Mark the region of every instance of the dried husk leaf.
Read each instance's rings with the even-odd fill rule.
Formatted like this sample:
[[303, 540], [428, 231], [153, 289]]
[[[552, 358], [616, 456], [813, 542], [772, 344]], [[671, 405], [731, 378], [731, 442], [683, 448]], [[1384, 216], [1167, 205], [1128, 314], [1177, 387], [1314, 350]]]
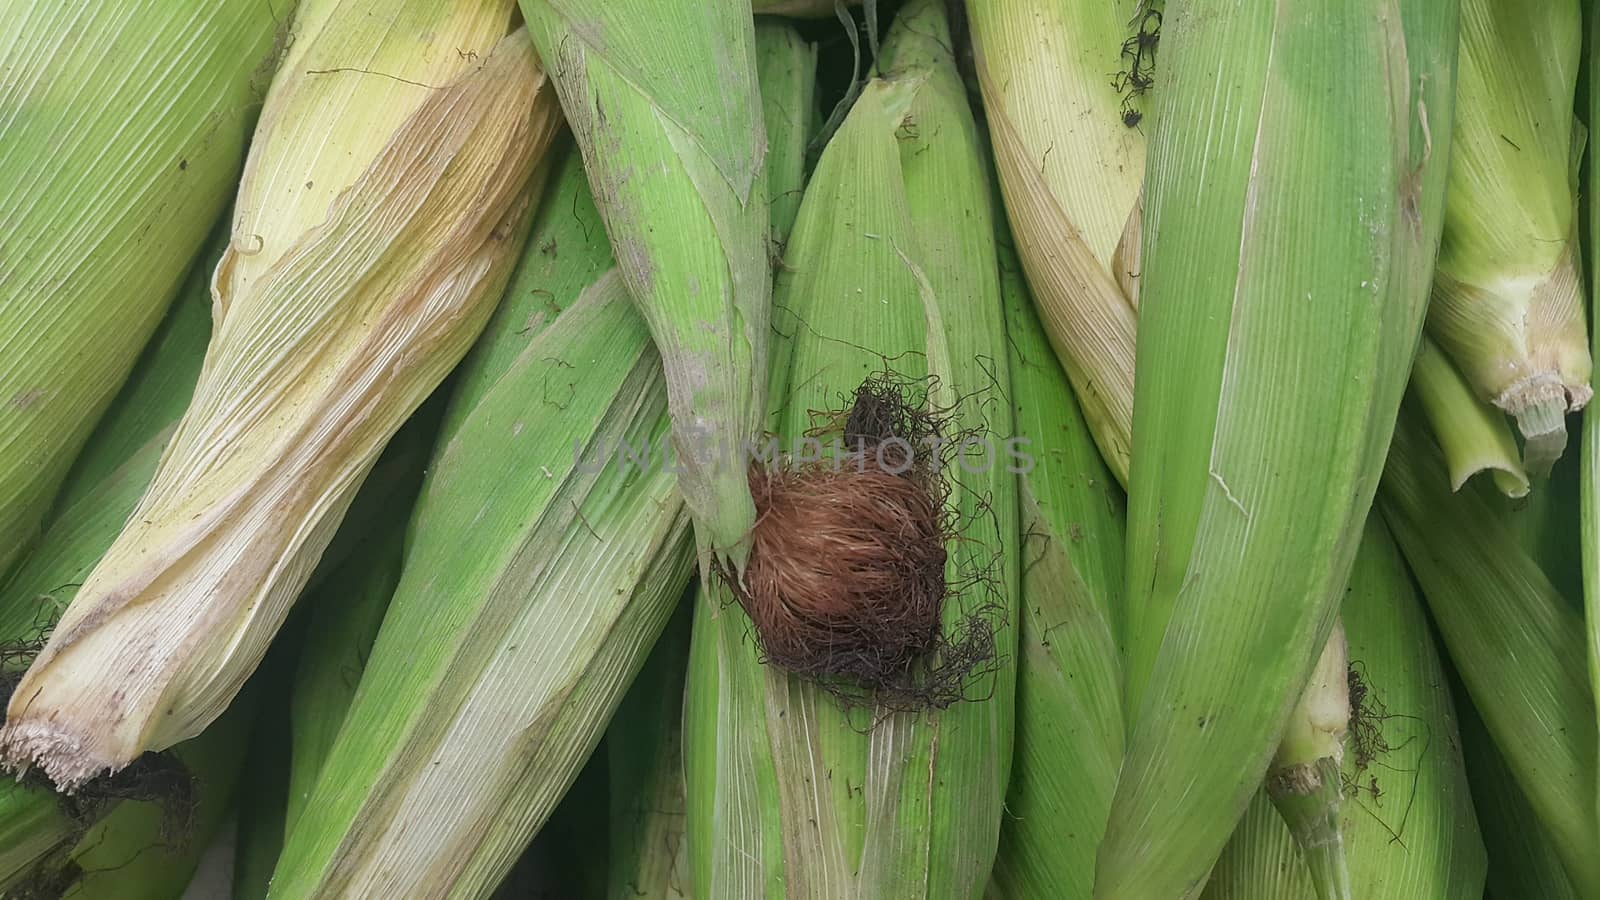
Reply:
[[1114, 83], [1130, 64], [1123, 52], [1125, 42], [1140, 30], [1142, 2], [1081, 0], [1050, 4], [992, 0], [968, 5], [976, 64], [1005, 205], [1030, 288], [1051, 341], [1069, 376], [1103, 456], [1120, 481], [1126, 481], [1131, 451], [1136, 293], [1131, 246], [1119, 253], [1127, 228], [1139, 228], [1136, 214], [1145, 171], [1144, 133], [1125, 124], [1122, 109], [1143, 109], [1145, 97], [1123, 94]]
[[[310, 229], [246, 290], [230, 295], [230, 271], [239, 253], [238, 233], [215, 278], [218, 320], [195, 396], [128, 526], [88, 579], [13, 700], [3, 741], [8, 759], [20, 766], [37, 765], [62, 788], [195, 734], [222, 711], [259, 660], [385, 441], [465, 352], [493, 307], [525, 234], [528, 179], [559, 118], [523, 34], [506, 37], [483, 63], [434, 93], [399, 122], [371, 163], [330, 208], [325, 222]], [[285, 78], [321, 77], [289, 71]]]

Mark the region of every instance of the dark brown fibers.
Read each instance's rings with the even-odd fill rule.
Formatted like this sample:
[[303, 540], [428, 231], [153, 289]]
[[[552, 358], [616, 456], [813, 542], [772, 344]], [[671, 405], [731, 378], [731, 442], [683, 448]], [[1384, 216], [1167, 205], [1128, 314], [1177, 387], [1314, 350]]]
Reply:
[[814, 414], [822, 424], [807, 436], [836, 436], [835, 453], [820, 460], [797, 463], [787, 458], [755, 461], [749, 468], [749, 481], [758, 514], [744, 582], [723, 577], [752, 623], [763, 661], [825, 686], [839, 696], [900, 708], [941, 708], [961, 698], [964, 678], [994, 656], [993, 625], [980, 615], [946, 631], [944, 609], [952, 590], [947, 578], [947, 548], [960, 529], [950, 512], [938, 437], [945, 424], [940, 412], [926, 409], [926, 388], [884, 376], [871, 378], [848, 399], [848, 409]]

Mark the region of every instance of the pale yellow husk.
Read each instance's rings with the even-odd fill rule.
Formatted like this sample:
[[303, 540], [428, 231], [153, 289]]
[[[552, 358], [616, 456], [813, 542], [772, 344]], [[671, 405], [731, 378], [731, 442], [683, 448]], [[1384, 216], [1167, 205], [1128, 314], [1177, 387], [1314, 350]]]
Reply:
[[0, 748], [15, 767], [37, 766], [64, 789], [197, 733], [221, 713], [258, 661], [386, 440], [465, 352], [494, 306], [525, 235], [531, 176], [560, 119], [525, 33], [502, 37], [512, 14], [509, 1], [435, 9], [419, 1], [376, 17], [382, 3], [330, 1], [302, 7], [294, 51], [269, 95], [242, 188], [233, 241], [214, 278], [216, 325], [195, 396], [129, 524], [88, 579], [12, 700]]

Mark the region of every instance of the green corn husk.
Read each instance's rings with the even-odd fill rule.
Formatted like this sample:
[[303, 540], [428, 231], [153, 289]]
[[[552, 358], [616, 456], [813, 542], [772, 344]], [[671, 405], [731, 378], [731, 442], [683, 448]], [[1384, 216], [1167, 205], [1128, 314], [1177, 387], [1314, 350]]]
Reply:
[[428, 458], [452, 379], [421, 407], [390, 442], [357, 495], [304, 592], [305, 602], [292, 612], [254, 677], [269, 686], [254, 728], [246, 766], [252, 777], [242, 786], [233, 859], [233, 900], [258, 900], [264, 898], [287, 832], [286, 824], [305, 797], [296, 794], [309, 791], [347, 709], [396, 580], [405, 524]]
[[817, 54], [815, 46], [803, 40], [793, 27], [768, 20], [758, 20], [755, 29], [758, 73], [762, 112], [768, 139], [765, 167], [769, 213], [770, 240], [774, 259], [779, 258], [799, 210], [805, 181], [806, 153], [816, 116], [816, 82]]
[[[329, 573], [325, 581], [307, 599], [312, 605], [298, 662], [292, 678], [289, 730], [291, 736], [290, 763], [284, 833], [291, 834], [315, 785], [349, 707], [401, 571], [403, 540], [412, 491], [403, 491], [385, 517], [341, 567]], [[417, 474], [428, 452], [427, 440], [417, 439], [409, 449]]]
[[269, 5], [255, 0], [127, 0], [117, 3], [8, 0], [0, 10], [0, 219], [0, 429], [0, 575], [33, 539], [74, 456], [130, 370], [229, 197], [278, 29]]
[[[1590, 686], [1600, 704], [1600, 409], [1590, 408], [1584, 414], [1582, 428], [1582, 444], [1578, 470], [1581, 555], [1579, 567], [1587, 633], [1586, 643]], [[1591, 273], [1600, 278], [1600, 258], [1596, 257], [1596, 241], [1600, 239], [1600, 166], [1591, 158], [1588, 170], [1589, 185], [1588, 216]], [[1600, 68], [1591, 60], [1589, 67], [1588, 102], [1589, 123], [1600, 123]], [[1590, 13], [1590, 42], [1600, 41], [1600, 17]], [[1600, 328], [1596, 328], [1594, 352], [1600, 353]], [[1596, 284], [1594, 296], [1600, 299], [1600, 284]], [[1596, 719], [1600, 722], [1600, 707], [1596, 708]], [[1600, 324], [1600, 314], [1593, 319]]]
[[[994, 518], [982, 517], [950, 548], [950, 573], [996, 562], [996, 670], [968, 687], [966, 699], [939, 711], [845, 710], [828, 690], [761, 664], [745, 618], [722, 585], [703, 592], [697, 602], [684, 730], [690, 864], [696, 897], [924, 896], [976, 896], [992, 869], [1011, 751], [1016, 565], [1014, 479], [1002, 460], [981, 474], [964, 473], [950, 499], [969, 516], [976, 497], [987, 498]], [[991, 200], [982, 149], [953, 61], [941, 4], [917, 0], [903, 8], [883, 47], [879, 70], [823, 152], [804, 197], [777, 285], [772, 399], [779, 446], [791, 446], [811, 425], [807, 410], [833, 408], [867, 376], [888, 366], [903, 378], [939, 377], [933, 404], [1008, 384]], [[1000, 401], [984, 407], [985, 424], [963, 405], [958, 424], [1009, 435], [1010, 406]], [[951, 634], [978, 596], [963, 593], [945, 599], [944, 629]]]
[[1145, 134], [1124, 122], [1124, 109], [1143, 111], [1147, 98], [1117, 83], [1132, 64], [1122, 48], [1144, 26], [1144, 0], [1076, 0], [1044, 4], [1015, 0], [969, 0], [967, 6], [977, 70], [1006, 209], [1032, 292], [1046, 330], [1068, 374], [1100, 451], [1119, 481], [1127, 482], [1131, 449], [1136, 303], [1136, 265], [1123, 265], [1122, 255], [1137, 251], [1140, 195], [1145, 175]]
[[[195, 395], [136, 513], [90, 576], [13, 699], [0, 749], [17, 766], [37, 766], [64, 789], [196, 733], [221, 712], [260, 658], [386, 440], [460, 358], [492, 310], [525, 233], [529, 177], [555, 127], [556, 109], [523, 35], [501, 38], [511, 13], [510, 2], [437, 10], [419, 0], [379, 21], [366, 14], [374, 0], [323, 0], [301, 8], [296, 46], [268, 99], [244, 175], [232, 242], [214, 276], [218, 321]], [[341, 63], [377, 66], [393, 78], [372, 78]]]
[[1508, 498], [1525, 498], [1530, 492], [1529, 478], [1521, 463], [1519, 451], [1502, 413], [1486, 402], [1479, 400], [1448, 358], [1430, 338], [1424, 336], [1419, 347], [1407, 389], [1427, 418], [1447, 461], [1452, 489], [1459, 490], [1471, 476], [1488, 470], [1496, 487]]
[[1495, 900], [1529, 897], [1544, 900], [1578, 900], [1580, 894], [1574, 889], [1552, 841], [1470, 702], [1461, 702], [1462, 742], [1473, 799], [1488, 855], [1487, 895]]
[[1441, 635], [1472, 700], [1582, 896], [1600, 895], [1600, 860], [1592, 851], [1600, 842], [1595, 806], [1597, 738], [1581, 617], [1521, 546], [1506, 513], [1504, 499], [1470, 483], [1459, 492], [1451, 491], [1442, 455], [1411, 409], [1401, 415], [1379, 499], [1382, 511], [1419, 581]]
[[1568, 454], [1556, 463], [1547, 480], [1526, 497], [1501, 505], [1506, 526], [1517, 538], [1523, 550], [1542, 570], [1559, 595], [1577, 610], [1584, 595], [1584, 541], [1581, 527], [1574, 528], [1573, 523], [1581, 518], [1580, 454]]
[[682, 774], [683, 689], [685, 685], [694, 590], [679, 606], [608, 728], [605, 744], [609, 777], [610, 814], [607, 895], [612, 900], [686, 900], [694, 896], [689, 876], [685, 830], [685, 792]]
[[1577, 168], [1585, 137], [1573, 109], [1582, 37], [1578, 0], [1525, 3], [1462, 0], [1459, 79], [1444, 232], [1427, 327], [1479, 395], [1515, 417], [1525, 440], [1525, 463], [1531, 472], [1544, 475], [1566, 445], [1565, 413], [1583, 408], [1590, 396], [1591, 359], [1586, 339], [1583, 287], [1579, 271], [1576, 218]]
[[[523, 350], [509, 363], [498, 351], [478, 350], [466, 364], [410, 527], [404, 570], [352, 705], [316, 786], [281, 855], [271, 897], [395, 894], [403, 896], [485, 896], [493, 891], [576, 775], [667, 616], [692, 566], [689, 526], [669, 471], [616, 465], [608, 457], [623, 441], [636, 448], [665, 434], [666, 397], [660, 362], [614, 268], [574, 297], [552, 296], [561, 312], [529, 341], [522, 316], [502, 317], [483, 342], [515, 341]], [[541, 226], [593, 207], [572, 202], [583, 173], [567, 164], [540, 215]], [[592, 254], [557, 248], [551, 272], [593, 265]], [[574, 282], [563, 273], [545, 282], [566, 291]], [[543, 252], [537, 235], [526, 250], [531, 259]], [[463, 549], [463, 533], [480, 536]], [[584, 234], [602, 231], [592, 219]]]
[[[658, 361], [614, 270], [571, 305], [489, 390], [441, 444], [413, 518], [404, 572], [350, 711], [305, 811], [284, 847], [270, 897], [396, 894], [404, 896], [484, 896], [498, 883], [575, 775], [689, 575], [688, 529], [666, 472], [576, 470], [573, 449], [640, 445], [659, 434], [666, 408]], [[459, 536], [468, 530], [486, 540], [464, 555]], [[556, 378], [562, 396], [547, 399], [544, 391]]]
[[[862, 0], [753, 0], [752, 5], [754, 13], [761, 15], [780, 15], [801, 18], [816, 18], [834, 16], [841, 5], [846, 6], [861, 4]], [[865, 0], [869, 4], [873, 4], [877, 0]]]
[[0, 783], [0, 891], [12, 892], [38, 865], [71, 841], [80, 828], [61, 808], [56, 798], [49, 792], [7, 779]]
[[[1428, 623], [1401, 558], [1380, 517], [1370, 515], [1341, 609], [1351, 666], [1361, 690], [1340, 768], [1344, 791], [1341, 828], [1349, 877], [1348, 896], [1476, 900], [1483, 895], [1485, 856], [1466, 781], [1453, 705]], [[1263, 791], [1257, 795], [1211, 874], [1203, 896], [1208, 900], [1308, 900], [1321, 896], [1293, 838]]]
[[[1128, 537], [1128, 746], [1096, 872], [1096, 898], [1186, 897], [1197, 893], [1234, 823], [1242, 816], [1335, 617], [1421, 326], [1440, 218], [1455, 53], [1454, 4], [1390, 4], [1382, 16], [1368, 10], [1172, 3], [1166, 8], [1160, 96], [1144, 213], [1136, 410]], [[1310, 83], [1340, 85], [1338, 91], [1303, 90]]]
[[[548, 187], [536, 213], [524, 255], [515, 268], [504, 295], [480, 338], [453, 375], [455, 396], [477, 398], [498, 380], [554, 320], [590, 286], [614, 266], [611, 249], [586, 180], [580, 156], [565, 137], [559, 149], [550, 155]], [[453, 433], [472, 407], [469, 401], [452, 401], [439, 433]]]
[[704, 573], [714, 563], [742, 575], [756, 514], [744, 470], [725, 450], [753, 437], [763, 411], [771, 282], [767, 247], [768, 207], [762, 168], [766, 148], [757, 89], [753, 24], [748, 4], [671, 0], [615, 0], [598, 6], [579, 0], [520, 0], [530, 34], [551, 75], [580, 148], [621, 271], [667, 367], [674, 445], [684, 498], [694, 517]]
[[[615, 900], [643, 897], [667, 899], [693, 897], [687, 853], [682, 741], [683, 693], [694, 589], [678, 610], [610, 726], [605, 744], [610, 761], [612, 811], [609, 894]], [[768, 21], [757, 21], [756, 35], [763, 114], [768, 133], [767, 171], [771, 237], [775, 252], [780, 254], [798, 212], [805, 179], [805, 154], [816, 120], [815, 94], [816, 52], [793, 28]]]
[[1017, 434], [1028, 438], [1033, 469], [1020, 476], [1022, 562], [1015, 751], [994, 876], [998, 897], [1088, 898], [1091, 894], [1095, 853], [1104, 830], [1122, 752], [1121, 662], [1116, 630], [1122, 613], [1124, 506], [1123, 494], [1098, 452], [1021, 279], [1018, 261], [1002, 232], [1000, 256]]
[[269, 882], [284, 840], [290, 770], [290, 738], [287, 682], [292, 678], [305, 617], [291, 616], [255, 675], [267, 685], [250, 734], [244, 765], [248, 776], [240, 782], [232, 864], [231, 900], [263, 900], [267, 894]]
[[[40, 538], [0, 588], [0, 646], [21, 652], [49, 630], [88, 572], [110, 544], [137, 503], [198, 375], [208, 331], [210, 302], [207, 274], [216, 254], [210, 254], [194, 270], [123, 387], [91, 435], [62, 488], [57, 507]], [[77, 835], [82, 827], [63, 813], [52, 793], [6, 780], [0, 790], [0, 887], [27, 873], [37, 862]]]
[[135, 508], [188, 401], [200, 371], [210, 327], [209, 272], [222, 248], [219, 240], [194, 269], [124, 385], [96, 427], [63, 484], [43, 534], [0, 587], [0, 642], [30, 638], [53, 624]]
[[[1133, 2], [1118, 10], [1081, 4], [1057, 10], [1028, 9], [1004, 2], [972, 5], [980, 82], [990, 103], [990, 121], [1012, 221], [1023, 237], [1024, 255], [1051, 335], [1079, 393], [1091, 410], [1090, 428], [1118, 480], [1126, 483], [1130, 448], [1140, 215], [1138, 196], [1143, 177], [1144, 137], [1120, 119], [1123, 111], [1143, 109], [1147, 89], [1126, 94], [1129, 85], [1106, 84], [1092, 68], [1110, 63], [1105, 51], [1116, 46], [1120, 64], [1134, 65], [1124, 34], [1158, 33], [1159, 17], [1145, 15]], [[1057, 724], [1070, 715], [1093, 724], [1081, 709], [1040, 711], [1039, 746], [1019, 746], [1019, 751], [1050, 760], [1051, 782], [1069, 781], [1055, 771], [1094, 773], [1107, 796], [1088, 799], [1076, 795], [1041, 803], [1043, 809], [1073, 808], [1084, 817], [1063, 842], [1052, 826], [1023, 838], [1031, 872], [1010, 877], [1018, 890], [1055, 890], [1083, 881], [1070, 895], [1089, 896], [1093, 850], [1102, 834], [1123, 744], [1104, 723], [1065, 734]], [[1028, 680], [1030, 661], [1038, 663], [1042, 677], [1093, 692], [1121, 679], [1114, 641], [1095, 647], [1093, 639], [1071, 650], [1094, 657], [1024, 658], [1020, 679]], [[1109, 765], [1093, 766], [1079, 759], [1063, 764], [1053, 758], [1060, 752], [1100, 754], [1110, 749]], [[1030, 802], [1024, 790], [1014, 790], [1008, 808], [1019, 823], [1028, 820], [1015, 809]], [[1084, 664], [1100, 673], [1100, 678], [1066, 681]], [[1337, 791], [1315, 805], [1337, 815]], [[1024, 599], [1025, 621], [1040, 614], [1036, 602]], [[1138, 50], [1141, 67], [1153, 67], [1153, 51]], [[1066, 162], [1050, 169], [1049, 157], [1060, 148]], [[1096, 709], [1121, 715], [1119, 699]], [[1279, 748], [1285, 767], [1303, 761]], [[1094, 628], [1097, 634], [1115, 619], [1108, 613]], [[1080, 859], [1073, 850], [1090, 849], [1091, 860]], [[1035, 167], [1028, 154], [1040, 154], [1044, 162]], [[1320, 847], [1337, 849], [1338, 844], [1319, 840]], [[1034, 649], [1025, 631], [1024, 647]], [[1305, 805], [1286, 795], [1284, 802]], [[1054, 818], [1040, 815], [1037, 825]]]

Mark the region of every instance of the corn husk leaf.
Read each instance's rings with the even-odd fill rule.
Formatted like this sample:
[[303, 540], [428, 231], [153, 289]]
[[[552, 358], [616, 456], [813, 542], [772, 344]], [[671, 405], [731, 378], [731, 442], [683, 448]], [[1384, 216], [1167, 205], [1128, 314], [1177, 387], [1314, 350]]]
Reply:
[[[610, 760], [612, 813], [609, 893], [618, 900], [639, 897], [675, 898], [692, 896], [686, 833], [682, 740], [683, 691], [694, 599], [682, 604], [610, 727], [605, 746]], [[805, 178], [805, 154], [816, 119], [815, 97], [816, 50], [791, 27], [768, 21], [757, 21], [756, 36], [763, 114], [769, 141], [766, 172], [774, 253], [781, 253], [799, 209]]]
[[[88, 579], [17, 693], [3, 738], [7, 756], [17, 765], [37, 765], [64, 788], [196, 733], [219, 714], [257, 663], [385, 441], [468, 348], [503, 286], [525, 230], [528, 178], [555, 126], [553, 105], [524, 37], [515, 35], [372, 140], [368, 164], [327, 211], [327, 220], [310, 229], [256, 278], [245, 243], [263, 238], [256, 255], [275, 252], [270, 239], [238, 231], [214, 281], [219, 316], [195, 396], [128, 526]], [[309, 43], [338, 45], [372, 26], [339, 11]], [[257, 160], [281, 121], [295, 121], [293, 96], [263, 113]], [[290, 69], [275, 96], [319, 74]], [[314, 108], [324, 101], [311, 90], [301, 97]], [[246, 173], [244, 209], [256, 181]], [[251, 172], [273, 169], [253, 160]]]
[[[1427, 897], [1442, 900], [1476, 900], [1482, 896], [1486, 859], [1466, 781], [1451, 694], [1424, 613], [1399, 553], [1380, 517], [1370, 515], [1340, 612], [1348, 644], [1349, 664], [1359, 691], [1341, 768], [1344, 796], [1340, 816], [1351, 897]], [[1213, 871], [1203, 896], [1208, 900], [1309, 900], [1318, 896], [1302, 853], [1264, 793], [1257, 795]]]
[[0, 575], [33, 540], [72, 460], [135, 362], [229, 197], [278, 29], [269, 5], [251, 0], [137, 0], [121, 3], [9, 3], [0, 25], [0, 219], [0, 414]]
[[1582, 281], [1579, 275], [1575, 205], [1577, 166], [1585, 138], [1573, 110], [1582, 32], [1577, 0], [1531, 3], [1498, 3], [1487, 0], [1462, 0], [1460, 68], [1444, 234], [1428, 319], [1429, 330], [1481, 397], [1516, 417], [1525, 439], [1526, 466], [1536, 474], [1545, 474], [1566, 446], [1565, 412], [1583, 408], [1591, 395], [1591, 361], [1586, 338]]
[[744, 470], [717, 449], [752, 437], [763, 410], [771, 281], [767, 249], [768, 211], [762, 167], [766, 149], [756, 77], [753, 25], [748, 5], [687, 0], [616, 0], [597, 6], [577, 0], [522, 0], [521, 6], [540, 57], [546, 61], [577, 141], [623, 276], [664, 359], [673, 419], [673, 441], [685, 500], [694, 516], [704, 572], [713, 561], [742, 573], [755, 512]]
[[[311, 605], [297, 664], [292, 677], [288, 751], [291, 764], [287, 786], [284, 834], [290, 833], [301, 815], [341, 727], [400, 574], [405, 523], [414, 491], [398, 490], [387, 515], [342, 564], [305, 598]], [[412, 435], [407, 448], [412, 475], [419, 475], [430, 443], [421, 435]]]
[[[9, 668], [20, 657], [25, 664], [29, 649], [49, 632], [87, 574], [114, 539], [143, 492], [198, 376], [209, 326], [210, 299], [207, 284], [214, 253], [197, 265], [125, 384], [87, 442], [61, 490], [57, 506], [39, 539], [0, 588], [0, 644], [9, 659], [4, 676], [9, 689], [22, 674]], [[84, 825], [66, 813], [54, 793], [6, 780], [0, 796], [0, 889], [35, 874], [34, 867], [81, 836]]]
[[1122, 610], [1124, 497], [1112, 474], [1102, 461], [1025, 288], [1014, 252], [1002, 235], [1000, 256], [1017, 434], [1027, 438], [1032, 470], [1020, 476], [1022, 562], [1015, 751], [994, 877], [998, 897], [1091, 897], [1095, 853], [1105, 826], [1122, 752], [1121, 662], [1116, 629]]
[[1103, 456], [1120, 481], [1126, 481], [1131, 451], [1136, 296], [1127, 281], [1138, 268], [1119, 256], [1129, 232], [1138, 233], [1137, 209], [1145, 171], [1146, 142], [1142, 131], [1124, 124], [1123, 109], [1143, 110], [1147, 99], [1123, 82], [1131, 61], [1123, 49], [1140, 31], [1157, 35], [1159, 20], [1141, 16], [1142, 0], [1080, 0], [1051, 4], [993, 0], [968, 4], [975, 58], [1005, 204], [1024, 269], [1047, 333], [1070, 379]]
[[1472, 705], [1463, 701], [1461, 706], [1462, 742], [1478, 824], [1482, 830], [1487, 851], [1487, 896], [1494, 898], [1537, 897], [1552, 900], [1576, 900], [1581, 896], [1573, 887], [1551, 839]]
[[[1337, 613], [1420, 329], [1439, 224], [1454, 56], [1454, 9], [1447, 4], [1366, 11], [1257, 6], [1226, 10], [1176, 2], [1166, 8], [1158, 121], [1146, 188], [1135, 431], [1129, 517], [1128, 746], [1097, 869], [1096, 898], [1183, 897], [1196, 893], [1227, 838], [1219, 824], [1242, 816]], [[1311, 79], [1342, 86], [1335, 93], [1302, 90]]]
[[1452, 493], [1440, 451], [1409, 409], [1398, 426], [1380, 497], [1382, 511], [1418, 579], [1445, 644], [1472, 701], [1582, 895], [1600, 892], [1600, 863], [1591, 850], [1600, 840], [1595, 808], [1597, 739], [1581, 615], [1561, 596], [1506, 522], [1505, 500], [1472, 484]]
[[685, 824], [685, 800], [682, 767], [683, 697], [693, 610], [693, 591], [679, 606], [612, 721], [603, 744], [609, 781], [609, 846], [606, 896], [614, 900], [687, 900], [695, 895], [689, 877]]
[[[401, 581], [343, 728], [275, 876], [272, 897], [396, 891], [407, 896], [482, 896], [492, 890], [569, 785], [662, 625], [689, 571], [687, 527], [667, 473], [578, 469], [575, 450], [641, 445], [658, 434], [666, 404], [658, 364], [619, 278], [612, 271], [559, 317], [444, 440], [418, 504]], [[465, 528], [494, 539], [464, 556], [458, 537]]]
[[[1582, 425], [1582, 444], [1578, 470], [1579, 494], [1581, 588], [1587, 629], [1587, 655], [1590, 687], [1600, 704], [1600, 409], [1589, 409], [1584, 414]], [[1591, 158], [1588, 170], [1589, 186], [1587, 210], [1590, 240], [1590, 273], [1600, 277], [1600, 259], [1595, 258], [1595, 235], [1600, 235], [1600, 202], [1596, 188], [1600, 186], [1600, 168]], [[1600, 68], [1591, 61], [1589, 69], [1588, 100], [1588, 122], [1600, 124]], [[1590, 15], [1590, 42], [1600, 39], [1600, 17]], [[1600, 329], [1596, 329], [1594, 349], [1600, 352]], [[1596, 708], [1596, 720], [1600, 723], [1600, 707]], [[1600, 289], [1592, 291], [1595, 297], [1600, 297]], [[1597, 810], [1600, 810], [1600, 796], [1597, 796]]]
[[[898, 712], [857, 706], [847, 713], [828, 690], [762, 665], [747, 635], [750, 626], [723, 589], [704, 590], [697, 603], [685, 731], [690, 862], [697, 897], [973, 896], [983, 889], [992, 867], [1011, 750], [1015, 575], [1012, 478], [999, 461], [950, 495], [964, 505], [985, 497], [992, 509], [951, 550], [952, 573], [1000, 559], [993, 574], [1005, 621], [996, 632], [996, 671], [969, 688], [966, 700], [939, 711]], [[807, 410], [833, 408], [868, 375], [889, 367], [906, 379], [938, 375], [937, 404], [1007, 385], [990, 197], [981, 148], [949, 50], [948, 30], [937, 2], [915, 2], [903, 8], [882, 50], [881, 77], [870, 82], [824, 151], [801, 205], [775, 295], [774, 371], [769, 388], [779, 446], [790, 446], [811, 424]], [[985, 407], [986, 423], [961, 406], [961, 424], [1008, 435], [1011, 410], [999, 402]], [[977, 596], [946, 598], [944, 628], [957, 629]]]
[[1419, 346], [1408, 390], [1426, 416], [1447, 460], [1452, 488], [1458, 491], [1473, 474], [1488, 470], [1496, 487], [1509, 498], [1527, 497], [1530, 489], [1529, 478], [1521, 463], [1519, 451], [1501, 412], [1478, 398], [1437, 344], [1425, 336]]

